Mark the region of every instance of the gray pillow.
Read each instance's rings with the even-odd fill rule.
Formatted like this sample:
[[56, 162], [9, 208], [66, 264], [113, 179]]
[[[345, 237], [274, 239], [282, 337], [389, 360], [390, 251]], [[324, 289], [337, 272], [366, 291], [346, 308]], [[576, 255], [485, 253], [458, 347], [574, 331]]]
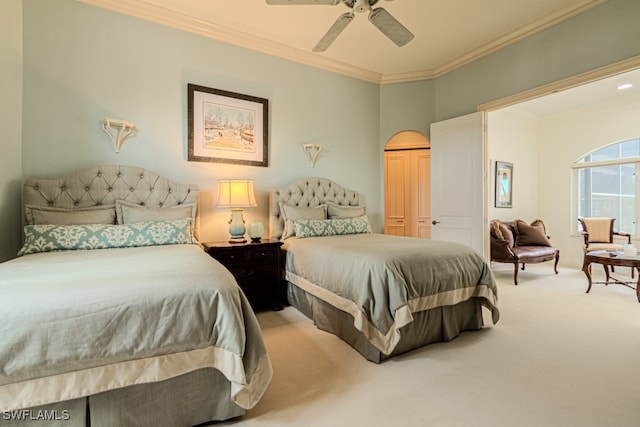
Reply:
[[280, 202], [279, 204], [282, 217], [284, 221], [284, 230], [280, 240], [284, 240], [295, 235], [295, 230], [293, 220], [298, 219], [327, 219], [327, 205], [323, 204], [312, 207], [303, 207], [290, 205]]
[[185, 204], [169, 207], [148, 207], [123, 200], [116, 200], [115, 210], [118, 224], [127, 224], [143, 222], [162, 221], [171, 221], [186, 218], [195, 218], [196, 208], [196, 204]]
[[366, 214], [364, 206], [343, 206], [330, 203], [328, 205], [328, 218], [330, 219], [349, 218], [360, 217]]
[[47, 225], [51, 224], [56, 225], [105, 224], [116, 224], [116, 213], [113, 205], [82, 208], [67, 208], [45, 207], [30, 205], [25, 205], [25, 217], [27, 225]]

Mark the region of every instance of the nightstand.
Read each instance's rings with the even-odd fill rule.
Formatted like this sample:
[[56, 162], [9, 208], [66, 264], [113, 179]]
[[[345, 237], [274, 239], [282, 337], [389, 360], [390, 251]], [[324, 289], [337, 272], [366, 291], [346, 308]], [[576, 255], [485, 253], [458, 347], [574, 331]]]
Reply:
[[226, 267], [233, 275], [255, 310], [266, 309], [279, 310], [283, 308], [281, 247], [283, 243], [278, 240], [263, 239], [259, 242], [231, 243], [224, 241], [203, 243], [204, 248], [207, 253]]

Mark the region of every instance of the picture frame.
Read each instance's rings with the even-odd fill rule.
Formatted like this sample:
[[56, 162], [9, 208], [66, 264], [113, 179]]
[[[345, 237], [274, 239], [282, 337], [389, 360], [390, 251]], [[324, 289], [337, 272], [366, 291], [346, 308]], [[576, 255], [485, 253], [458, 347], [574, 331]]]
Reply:
[[495, 208], [512, 208], [513, 181], [513, 164], [508, 162], [496, 161], [495, 174]]
[[188, 95], [188, 161], [213, 162], [255, 166], [268, 167], [268, 99], [217, 89], [211, 88], [189, 83], [187, 87]]

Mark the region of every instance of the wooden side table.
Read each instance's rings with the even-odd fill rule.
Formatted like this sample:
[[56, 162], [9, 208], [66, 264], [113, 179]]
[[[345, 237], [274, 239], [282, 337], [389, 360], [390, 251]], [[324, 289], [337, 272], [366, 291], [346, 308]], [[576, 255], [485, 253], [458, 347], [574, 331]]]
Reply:
[[[582, 270], [587, 277], [588, 283], [587, 294], [590, 290], [593, 283], [601, 283], [607, 285], [611, 282], [624, 285], [635, 290], [638, 302], [640, 302], [640, 255], [627, 256], [623, 254], [614, 253], [602, 250], [603, 251], [593, 251], [585, 253]], [[609, 266], [623, 266], [638, 270], [638, 277], [637, 281], [627, 281], [619, 280], [611, 276], [609, 272]], [[605, 272], [605, 281], [600, 281], [596, 282], [592, 280], [591, 271], [591, 263], [601, 264]]]
[[261, 242], [231, 243], [224, 241], [203, 243], [204, 248], [207, 253], [226, 267], [233, 275], [255, 310], [266, 309], [279, 310], [283, 309], [282, 286], [282, 274], [281, 247], [283, 243], [278, 240], [263, 239]]

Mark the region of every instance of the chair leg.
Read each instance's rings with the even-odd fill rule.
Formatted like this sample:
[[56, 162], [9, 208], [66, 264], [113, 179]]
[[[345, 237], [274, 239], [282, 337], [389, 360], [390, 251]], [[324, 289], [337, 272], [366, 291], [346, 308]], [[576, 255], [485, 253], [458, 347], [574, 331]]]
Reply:
[[556, 253], [556, 255], [554, 265], [554, 270], [555, 274], [558, 274], [558, 270], [559, 256], [559, 249]]
[[514, 262], [514, 285], [518, 285], [518, 273], [519, 267], [518, 262]]

